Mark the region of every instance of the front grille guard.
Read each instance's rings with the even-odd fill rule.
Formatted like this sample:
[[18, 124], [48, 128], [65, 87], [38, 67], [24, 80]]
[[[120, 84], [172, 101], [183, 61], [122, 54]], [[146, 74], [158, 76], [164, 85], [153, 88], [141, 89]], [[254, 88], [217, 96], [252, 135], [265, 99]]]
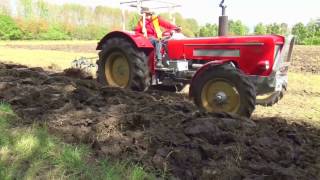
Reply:
[[274, 66], [273, 69], [274, 72], [278, 72], [279, 71], [283, 73], [286, 73], [290, 64], [293, 50], [293, 47], [295, 43], [295, 37], [292, 35], [290, 35], [285, 38], [285, 42], [281, 51], [280, 57], [275, 59], [277, 60], [276, 61]]
[[275, 91], [282, 91], [282, 89], [287, 87], [288, 81], [288, 72], [291, 61], [293, 49], [293, 47], [295, 43], [295, 37], [292, 35], [286, 37], [284, 45], [282, 49], [280, 58], [278, 59], [279, 61], [276, 65], [278, 66], [274, 69], [273, 73], [275, 76], [275, 83], [272, 85], [275, 85]]
[[281, 53], [279, 57], [277, 57], [274, 65], [272, 73], [267, 77], [255, 76], [250, 76], [250, 79], [255, 83], [257, 90], [257, 95], [261, 95], [271, 93], [277, 91], [282, 91], [282, 88], [286, 87], [288, 83], [288, 76], [287, 74], [288, 70], [291, 60], [295, 38], [294, 36], [289, 36], [285, 38], [285, 43], [281, 51]]

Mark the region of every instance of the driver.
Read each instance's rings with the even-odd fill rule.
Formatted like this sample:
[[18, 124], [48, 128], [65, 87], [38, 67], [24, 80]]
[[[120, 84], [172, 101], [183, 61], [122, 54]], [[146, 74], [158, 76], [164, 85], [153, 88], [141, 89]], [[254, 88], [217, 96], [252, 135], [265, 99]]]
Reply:
[[[155, 48], [156, 58], [157, 62], [156, 66], [160, 68], [162, 68], [163, 67], [161, 53], [160, 51], [162, 46], [160, 41], [162, 37], [162, 34], [161, 27], [167, 30], [181, 29], [180, 28], [163, 19], [158, 16], [153, 15], [153, 12], [150, 11], [149, 8], [144, 8], [143, 7], [142, 12], [146, 17], [145, 22], [146, 34], [149, 39], [151, 43]], [[143, 35], [143, 22], [141, 17], [141, 19], [136, 26], [135, 31], [137, 33], [142, 33]]]

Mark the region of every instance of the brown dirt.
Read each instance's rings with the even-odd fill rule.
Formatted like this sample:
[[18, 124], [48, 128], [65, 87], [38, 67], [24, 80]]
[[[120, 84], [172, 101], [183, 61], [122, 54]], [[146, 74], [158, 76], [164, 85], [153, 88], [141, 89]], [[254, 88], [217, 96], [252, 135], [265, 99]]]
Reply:
[[35, 122], [46, 123], [50, 132], [61, 137], [67, 142], [89, 144], [99, 157], [105, 157], [113, 159], [128, 159], [160, 172], [166, 171], [179, 179], [306, 179], [318, 179], [320, 175], [320, 130], [307, 124], [288, 123], [286, 120], [278, 118], [269, 118], [249, 120], [225, 114], [214, 114], [198, 112], [196, 107], [182, 96], [170, 93], [154, 90], [144, 93], [127, 91], [116, 88], [102, 87], [89, 77], [78, 72], [68, 70], [62, 73], [48, 73], [39, 68], [28, 68], [24, 66], [0, 64], [0, 100], [9, 102], [17, 114], [21, 117], [20, 124], [30, 124]]
[[34, 50], [52, 50], [56, 51], [73, 52], [92, 53], [96, 53], [96, 46], [95, 44], [81, 45], [67, 45], [69, 44], [48, 45], [42, 44], [44, 45], [12, 45], [8, 44], [4, 46], [6, 47], [13, 48], [18, 48]]
[[290, 67], [290, 71], [297, 72], [309, 72], [317, 74], [320, 74], [320, 46], [295, 46], [293, 53], [292, 59], [292, 63]]

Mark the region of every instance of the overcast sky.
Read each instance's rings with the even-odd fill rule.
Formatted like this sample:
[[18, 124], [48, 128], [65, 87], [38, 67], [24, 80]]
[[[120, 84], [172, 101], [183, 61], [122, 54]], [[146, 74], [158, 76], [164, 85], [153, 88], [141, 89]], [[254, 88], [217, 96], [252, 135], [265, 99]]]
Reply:
[[[230, 19], [238, 19], [242, 21], [251, 28], [259, 22], [266, 23], [264, 24], [275, 22], [279, 23], [286, 22], [291, 26], [298, 22], [308, 23], [311, 19], [320, 18], [320, 0], [225, 0], [227, 6], [227, 14]], [[221, 0], [174, 0], [182, 5], [182, 7], [177, 9], [178, 12], [182, 13], [184, 17], [188, 17], [195, 18], [200, 24], [211, 23], [217, 23], [218, 16], [222, 12], [218, 6]], [[108, 6], [119, 7], [119, 0], [46, 0], [52, 3], [62, 4], [65, 3], [77, 3], [89, 6], [104, 5]]]

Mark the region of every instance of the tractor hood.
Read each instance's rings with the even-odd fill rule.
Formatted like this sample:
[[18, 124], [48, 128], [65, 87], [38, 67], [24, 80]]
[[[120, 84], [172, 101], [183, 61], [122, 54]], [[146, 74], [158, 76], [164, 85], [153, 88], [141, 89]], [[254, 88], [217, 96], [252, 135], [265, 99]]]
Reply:
[[[168, 44], [169, 54], [170, 59], [204, 59], [200, 56], [194, 56], [193, 50], [198, 49], [236, 49], [246, 47], [256, 47], [267, 46], [272, 47], [276, 44], [283, 44], [285, 39], [283, 36], [271, 35], [265, 36], [233, 36], [217, 37], [197, 38], [193, 38], [179, 39], [169, 40]], [[220, 57], [218, 56], [210, 56], [209, 59], [212, 59], [212, 57]]]
[[[283, 46], [286, 37], [275, 35], [267, 35], [265, 36], [227, 36], [217, 37], [197, 38], [175, 39], [168, 41], [168, 54], [170, 59], [175, 60], [179, 60], [183, 59], [190, 60], [210, 61], [215, 60], [230, 60], [234, 62], [243, 69], [245, 69], [249, 72], [255, 72], [253, 64], [256, 64], [268, 62], [271, 67], [273, 66], [276, 45]], [[265, 76], [266, 75], [271, 72], [264, 72]]]

